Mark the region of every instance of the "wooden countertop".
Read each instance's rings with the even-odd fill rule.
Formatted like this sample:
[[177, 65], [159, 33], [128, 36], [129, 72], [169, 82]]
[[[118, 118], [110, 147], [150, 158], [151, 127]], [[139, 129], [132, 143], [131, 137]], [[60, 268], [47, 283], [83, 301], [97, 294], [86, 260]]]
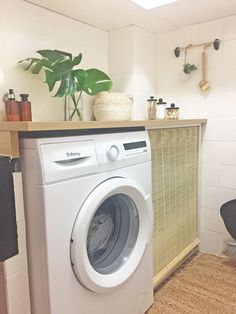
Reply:
[[155, 128], [189, 126], [205, 124], [208, 121], [205, 119], [185, 119], [181, 120], [140, 120], [118, 121], [108, 121], [104, 122], [98, 121], [90, 121], [72, 122], [68, 121], [39, 122], [0, 122], [0, 155], [6, 156], [10, 156], [14, 158], [19, 158], [19, 134], [22, 134], [22, 132], [30, 132], [27, 134], [32, 134], [32, 132], [57, 131], [80, 130], [97, 129], [120, 128], [141, 127], [145, 127], [146, 129]]
[[147, 128], [159, 127], [182, 126], [187, 126], [204, 124], [208, 121], [205, 119], [183, 119], [181, 120], [140, 120], [118, 121], [108, 121], [104, 122], [100, 121], [87, 121], [75, 122], [65, 121], [41, 122], [0, 122], [0, 132], [5, 131], [19, 132], [22, 131], [32, 131], [61, 130], [84, 129], [92, 129], [96, 128], [98, 129], [105, 128], [136, 127], [143, 126]]

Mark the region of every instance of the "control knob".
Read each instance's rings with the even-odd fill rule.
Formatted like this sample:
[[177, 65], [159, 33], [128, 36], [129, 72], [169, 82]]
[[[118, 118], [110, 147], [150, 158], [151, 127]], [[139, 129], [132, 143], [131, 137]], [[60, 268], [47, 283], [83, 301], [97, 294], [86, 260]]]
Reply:
[[117, 159], [119, 155], [119, 149], [116, 145], [112, 145], [112, 147], [111, 145], [107, 151], [107, 156], [110, 161], [113, 161]]

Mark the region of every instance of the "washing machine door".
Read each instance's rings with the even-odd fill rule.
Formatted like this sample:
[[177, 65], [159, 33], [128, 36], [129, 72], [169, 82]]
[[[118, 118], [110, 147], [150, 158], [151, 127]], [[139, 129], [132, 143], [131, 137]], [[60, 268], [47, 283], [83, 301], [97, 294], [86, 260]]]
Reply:
[[80, 209], [73, 228], [70, 247], [71, 257], [71, 262], [74, 273], [79, 282], [88, 289], [98, 293], [102, 293], [115, 288], [123, 283], [134, 273], [140, 262], [144, 254], [147, 245], [150, 241], [152, 236], [152, 207], [150, 194], [146, 195], [140, 186], [134, 181], [123, 178], [113, 178], [105, 181], [95, 188], [87, 198]]

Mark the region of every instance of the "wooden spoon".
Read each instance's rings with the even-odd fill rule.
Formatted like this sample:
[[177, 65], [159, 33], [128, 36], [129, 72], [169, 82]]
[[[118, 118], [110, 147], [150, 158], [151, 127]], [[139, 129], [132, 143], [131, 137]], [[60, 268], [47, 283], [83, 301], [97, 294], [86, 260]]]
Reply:
[[205, 47], [204, 50], [202, 53], [202, 74], [203, 78], [199, 83], [199, 87], [204, 91], [205, 91], [210, 88], [210, 84], [208, 82], [205, 78], [205, 72], [206, 64], [206, 60]]

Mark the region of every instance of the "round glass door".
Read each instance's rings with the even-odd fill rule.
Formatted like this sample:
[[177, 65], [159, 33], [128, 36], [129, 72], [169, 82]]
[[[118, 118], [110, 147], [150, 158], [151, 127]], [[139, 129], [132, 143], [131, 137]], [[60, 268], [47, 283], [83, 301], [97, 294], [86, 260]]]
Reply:
[[93, 268], [98, 272], [102, 274], [110, 274], [118, 270], [128, 259], [133, 250], [137, 239], [139, 228], [139, 215], [134, 201], [128, 196], [124, 194], [115, 194], [106, 199], [98, 208], [91, 221], [88, 232], [87, 239], [87, 251], [89, 260]]
[[145, 194], [141, 188], [136, 182], [122, 178], [112, 178], [98, 185], [87, 197], [79, 211], [72, 231], [70, 249], [71, 262], [74, 273], [79, 282], [90, 290], [95, 292], [102, 293], [115, 288], [127, 280], [134, 272], [138, 266], [143, 256], [147, 243], [151, 240], [152, 224], [152, 208], [150, 196]]

